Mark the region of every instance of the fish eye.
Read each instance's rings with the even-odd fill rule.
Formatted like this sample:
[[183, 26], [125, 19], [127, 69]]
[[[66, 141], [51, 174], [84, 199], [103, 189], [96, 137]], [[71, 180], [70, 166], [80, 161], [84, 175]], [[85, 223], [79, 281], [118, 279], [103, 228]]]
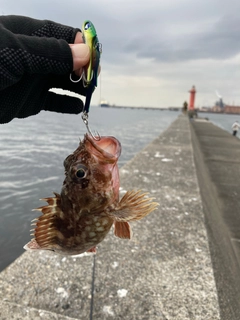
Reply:
[[87, 172], [87, 168], [83, 165], [79, 165], [77, 168], [76, 173], [75, 172], [76, 177], [81, 179], [86, 177]]

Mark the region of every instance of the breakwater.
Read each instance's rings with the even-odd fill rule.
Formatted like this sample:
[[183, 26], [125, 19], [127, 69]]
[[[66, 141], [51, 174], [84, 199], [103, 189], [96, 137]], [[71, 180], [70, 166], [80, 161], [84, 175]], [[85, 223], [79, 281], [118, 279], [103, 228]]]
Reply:
[[[180, 116], [162, 134], [141, 151], [120, 169], [121, 185], [121, 194], [130, 189], [141, 189], [150, 193], [161, 204], [157, 210], [141, 221], [132, 224], [133, 238], [129, 241], [115, 238], [111, 232], [99, 246], [96, 256], [67, 257], [45, 252], [32, 253], [26, 252], [0, 274], [0, 318], [34, 319], [38, 317], [45, 319], [155, 319], [161, 320], [180, 319], [202, 319], [207, 320], [224, 319], [239, 320], [238, 307], [236, 303], [238, 283], [232, 284], [233, 276], [237, 274], [237, 247], [226, 243], [226, 249], [233, 248], [228, 254], [228, 259], [232, 259], [231, 265], [234, 269], [230, 277], [225, 277], [226, 294], [222, 295], [223, 284], [218, 282], [230, 269], [217, 270], [216, 266], [225, 260], [219, 260], [219, 253], [214, 246], [219, 240], [215, 233], [221, 234], [220, 230], [211, 230], [210, 226], [215, 220], [207, 220], [210, 209], [206, 206], [213, 201], [221, 203], [215, 211], [219, 214], [224, 206], [221, 194], [216, 192], [216, 185], [212, 178], [204, 196], [205, 180], [198, 179], [196, 174], [209, 177], [205, 155], [210, 155], [202, 151], [203, 145], [199, 143], [200, 127], [210, 125], [222, 132], [224, 131], [206, 122], [189, 122], [188, 117]], [[219, 227], [225, 232], [231, 227], [221, 218]], [[228, 138], [234, 139], [227, 132]], [[229, 236], [227, 231], [223, 236]], [[227, 299], [227, 292], [231, 293]], [[234, 289], [230, 292], [232, 285]]]
[[239, 301], [240, 297], [240, 188], [240, 140], [229, 133], [215, 126], [211, 123], [206, 121], [192, 121], [191, 127], [194, 155], [205, 217], [206, 228], [207, 228], [214, 273], [218, 294], [221, 315], [221, 319], [240, 319], [240, 305]]

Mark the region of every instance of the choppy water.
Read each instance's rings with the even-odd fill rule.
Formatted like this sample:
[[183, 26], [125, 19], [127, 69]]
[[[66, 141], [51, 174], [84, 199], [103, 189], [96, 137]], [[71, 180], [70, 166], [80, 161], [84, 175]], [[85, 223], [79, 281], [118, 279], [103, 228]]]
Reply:
[[[51, 196], [53, 191], [60, 192], [63, 179], [64, 179], [63, 160], [75, 149], [86, 130], [80, 116], [72, 115], [61, 115], [42, 111], [39, 115], [22, 120], [16, 119], [5, 125], [0, 125], [0, 253], [0, 271], [4, 268], [23, 252], [23, 247], [30, 239], [30, 221], [36, 217], [36, 213], [30, 210], [45, 204], [39, 201], [39, 198]], [[120, 167], [125, 163], [169, 126], [175, 120], [179, 113], [177, 112], [154, 110], [100, 108], [92, 107], [89, 120], [92, 129], [97, 129], [101, 135], [113, 135], [121, 141], [122, 147], [122, 154], [119, 161]]]

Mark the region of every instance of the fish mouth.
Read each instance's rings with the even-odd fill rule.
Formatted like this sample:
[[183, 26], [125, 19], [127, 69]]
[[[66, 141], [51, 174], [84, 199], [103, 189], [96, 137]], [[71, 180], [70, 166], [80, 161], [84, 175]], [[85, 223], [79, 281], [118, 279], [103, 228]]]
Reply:
[[115, 163], [118, 159], [121, 153], [121, 143], [115, 137], [109, 136], [101, 136], [100, 140], [94, 140], [89, 134], [85, 134], [84, 139], [85, 144], [86, 148], [93, 156], [97, 157], [98, 161], [101, 160], [106, 163]]

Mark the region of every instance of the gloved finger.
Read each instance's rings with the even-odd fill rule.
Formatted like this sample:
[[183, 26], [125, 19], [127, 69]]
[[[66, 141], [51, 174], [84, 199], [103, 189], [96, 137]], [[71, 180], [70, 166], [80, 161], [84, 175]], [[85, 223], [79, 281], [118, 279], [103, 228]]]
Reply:
[[83, 103], [81, 99], [65, 95], [55, 94], [57, 93], [52, 92], [48, 92], [46, 100], [44, 105], [43, 110], [52, 111], [61, 113], [78, 114], [83, 111]]
[[9, 16], [0, 16], [0, 23], [4, 25], [7, 29], [16, 34], [20, 34], [25, 35], [43, 37], [52, 37], [58, 39], [64, 39], [69, 43], [73, 43], [77, 35], [80, 31], [79, 29], [57, 23], [53, 21], [47, 20], [40, 20], [22, 16], [13, 15]]

